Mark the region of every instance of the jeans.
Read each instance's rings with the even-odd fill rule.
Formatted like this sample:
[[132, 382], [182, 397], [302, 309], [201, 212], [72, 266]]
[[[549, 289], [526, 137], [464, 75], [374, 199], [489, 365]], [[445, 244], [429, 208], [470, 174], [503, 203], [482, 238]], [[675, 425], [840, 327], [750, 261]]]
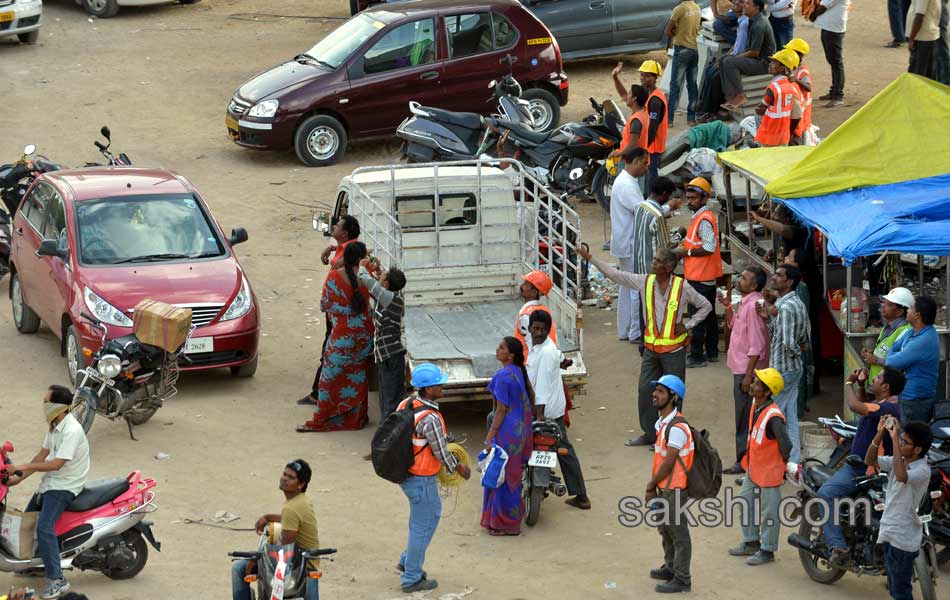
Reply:
[[[854, 478], [865, 475], [865, 468], [860, 467], [855, 468], [845, 462], [834, 475], [822, 485], [818, 492], [818, 496], [825, 501], [827, 507], [833, 508], [835, 499], [850, 496], [857, 488]], [[834, 523], [834, 515], [832, 515], [822, 527], [825, 541], [829, 549], [847, 549], [848, 545], [842, 532], [841, 526]]]
[[559, 427], [561, 434], [561, 440], [558, 446], [566, 449], [568, 454], [558, 456], [558, 461], [568, 492], [570, 496], [586, 495], [586, 488], [582, 473], [580, 461], [573, 446], [569, 440], [568, 433], [562, 416], [555, 420]]
[[733, 390], [735, 409], [736, 435], [736, 463], [741, 463], [742, 458], [745, 454], [747, 449], [749, 425], [749, 417], [752, 401], [751, 395], [742, 391], [741, 387], [741, 383], [744, 378], [744, 374], [733, 374], [734, 383]]
[[803, 372], [801, 368], [793, 371], [781, 372], [784, 383], [783, 391], [773, 399], [785, 415], [787, 432], [792, 444], [789, 462], [800, 463], [801, 444], [798, 419], [798, 388], [800, 384]]
[[657, 409], [652, 405], [652, 395], [653, 387], [650, 383], [665, 374], [672, 374], [677, 376], [685, 382], [685, 366], [686, 350], [682, 349], [667, 353], [657, 353], [646, 347], [641, 358], [641, 366], [638, 389], [638, 403], [639, 423], [646, 439], [653, 443], [656, 435], [655, 424], [659, 417]]
[[681, 495], [680, 503], [684, 503], [686, 499], [680, 490], [669, 490], [659, 489], [657, 495], [667, 501], [670, 508], [668, 512], [669, 518], [669, 524], [659, 525], [658, 530], [661, 536], [664, 553], [664, 566], [673, 572], [675, 580], [686, 585], [691, 585], [690, 568], [692, 546], [688, 524], [688, 520], [684, 518], [677, 523], [675, 517], [676, 513], [674, 509], [677, 495]]
[[774, 17], [770, 16], [769, 21], [772, 28], [777, 49], [783, 49], [786, 44], [794, 37], [794, 20], [793, 16], [783, 17]]
[[910, 52], [910, 57], [908, 71], [909, 73], [932, 79], [935, 79], [935, 55], [936, 45], [940, 40], [935, 41], [916, 41], [914, 47]]
[[738, 32], [738, 16], [731, 10], [725, 15], [720, 15], [726, 18], [715, 19], [713, 23], [713, 31], [730, 44], [735, 44]]
[[[620, 286], [618, 294], [617, 307], [617, 332], [619, 340], [638, 340], [641, 336], [640, 311], [640, 295], [636, 289]], [[635, 273], [633, 257], [623, 257], [618, 259], [620, 270], [629, 273]]]
[[885, 568], [887, 573], [888, 590], [893, 600], [913, 600], [913, 591], [914, 562], [918, 552], [908, 552], [894, 547], [888, 543], [883, 544]]
[[887, 4], [888, 16], [892, 38], [894, 42], [906, 42], [906, 37], [904, 29], [905, 17], [902, 0], [887, 0]]
[[668, 124], [673, 126], [674, 116], [679, 103], [682, 81], [685, 76], [688, 99], [687, 108], [687, 122], [695, 121], [697, 100], [697, 75], [699, 55], [697, 49], [683, 46], [675, 46], [674, 51], [670, 83], [670, 92], [668, 104]]
[[411, 476], [399, 485], [409, 501], [410, 507], [408, 540], [406, 550], [402, 552], [399, 562], [403, 565], [405, 570], [401, 576], [402, 587], [410, 586], [421, 580], [426, 551], [437, 529], [441, 516], [442, 509], [436, 476]]
[[[696, 361], [701, 361], [705, 358], [712, 359], [718, 358], [718, 343], [719, 339], [718, 322], [715, 310], [716, 302], [716, 284], [707, 284], [699, 282], [689, 281], [688, 283], [701, 295], [708, 300], [713, 308], [704, 320], [693, 329], [690, 344], [690, 356]], [[690, 304], [688, 311], [690, 318], [698, 310]]]
[[[644, 193], [645, 197], [649, 196], [652, 190], [652, 186], [658, 175], [659, 164], [662, 156], [662, 152], [658, 153], [650, 153], [650, 161], [648, 171], [645, 182]], [[672, 105], [668, 105], [667, 110], [673, 110]]]
[[935, 403], [935, 398], [926, 398], [922, 399], [902, 399], [899, 401], [902, 415], [902, 425], [912, 421], [921, 421], [925, 423], [929, 423], [932, 416]]
[[843, 99], [844, 95], [845, 74], [843, 58], [843, 45], [844, 33], [837, 33], [828, 31], [823, 29], [821, 32], [821, 41], [826, 60], [831, 68], [832, 84], [829, 93], [833, 99]]
[[378, 365], [379, 379], [379, 392], [380, 422], [396, 409], [399, 403], [405, 398], [406, 392], [405, 369], [405, 351], [401, 351], [385, 359]]
[[[759, 542], [762, 550], [773, 553], [777, 551], [781, 524], [779, 517], [779, 510], [782, 497], [782, 486], [763, 488], [754, 484], [749, 476], [745, 476], [738, 496], [748, 502], [741, 526], [744, 543], [750, 543]], [[755, 497], [759, 498], [758, 515], [752, 511]]]
[[25, 512], [40, 512], [36, 527], [39, 555], [42, 560], [47, 579], [52, 581], [62, 579], [63, 575], [61, 566], [59, 541], [55, 533], [55, 524], [70, 503], [75, 499], [76, 495], [71, 492], [63, 490], [50, 490], [42, 494], [34, 494], [29, 502]]
[[[250, 600], [251, 596], [250, 584], [244, 581], [247, 566], [250, 561], [246, 559], [242, 559], [234, 562], [231, 569], [232, 595], [232, 600]], [[319, 580], [307, 577], [304, 600], [319, 600]]]

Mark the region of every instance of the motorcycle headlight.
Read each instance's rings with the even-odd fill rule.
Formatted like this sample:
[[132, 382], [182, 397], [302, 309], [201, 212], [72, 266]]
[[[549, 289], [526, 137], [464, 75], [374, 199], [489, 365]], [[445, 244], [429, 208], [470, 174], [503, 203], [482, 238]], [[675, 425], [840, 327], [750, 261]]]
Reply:
[[91, 311], [92, 315], [102, 322], [111, 325], [126, 327], [132, 327], [133, 323], [131, 318], [120, 310], [107, 302], [87, 287], [85, 287], [83, 295], [87, 308]]
[[112, 379], [119, 375], [121, 371], [121, 360], [118, 356], [111, 354], [101, 356], [96, 367], [100, 374], [109, 379]]
[[267, 118], [274, 117], [279, 105], [279, 101], [275, 99], [270, 99], [258, 103], [252, 107], [248, 113], [248, 116], [262, 118]]
[[242, 275], [242, 288], [232, 301], [230, 305], [222, 317], [220, 321], [232, 320], [244, 316], [250, 311], [252, 304], [251, 290], [248, 281]]

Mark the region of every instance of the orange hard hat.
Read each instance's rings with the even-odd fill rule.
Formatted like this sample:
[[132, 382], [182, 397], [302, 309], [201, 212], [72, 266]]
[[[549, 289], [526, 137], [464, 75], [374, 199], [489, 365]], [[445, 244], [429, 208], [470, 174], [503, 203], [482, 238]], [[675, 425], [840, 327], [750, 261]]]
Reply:
[[545, 272], [535, 270], [529, 273], [522, 278], [536, 288], [541, 295], [547, 295], [553, 287], [553, 283], [550, 277]]
[[700, 177], [696, 177], [689, 182], [686, 189], [693, 189], [704, 192], [706, 196], [710, 196], [712, 191], [711, 185], [706, 178]]

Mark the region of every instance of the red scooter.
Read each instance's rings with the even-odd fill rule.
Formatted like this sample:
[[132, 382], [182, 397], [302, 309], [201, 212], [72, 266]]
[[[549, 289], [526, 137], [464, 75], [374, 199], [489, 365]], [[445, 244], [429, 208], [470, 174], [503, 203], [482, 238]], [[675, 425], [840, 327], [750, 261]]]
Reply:
[[[134, 471], [127, 477], [90, 482], [68, 507], [56, 523], [55, 532], [59, 539], [61, 564], [63, 569], [73, 568], [100, 571], [113, 580], [131, 579], [144, 568], [148, 557], [147, 541], [158, 551], [160, 547], [151, 530], [152, 522], [144, 520], [145, 515], [155, 511], [155, 480], [141, 477], [140, 471]], [[43, 569], [42, 559], [38, 557], [22, 559], [12, 556], [0, 545], [0, 572], [18, 572]], [[21, 474], [8, 470], [12, 462], [8, 456], [15, 449], [8, 440], [0, 448], [0, 518], [5, 511], [9, 477]]]

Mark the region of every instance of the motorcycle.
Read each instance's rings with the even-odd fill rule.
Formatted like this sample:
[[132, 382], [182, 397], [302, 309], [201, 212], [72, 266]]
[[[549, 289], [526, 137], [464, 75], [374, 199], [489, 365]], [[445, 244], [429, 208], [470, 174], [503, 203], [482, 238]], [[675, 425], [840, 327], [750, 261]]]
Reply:
[[[798, 532], [789, 536], [787, 542], [798, 550], [801, 563], [806, 573], [813, 581], [829, 585], [837, 581], [849, 571], [857, 574], [886, 575], [882, 546], [877, 544], [881, 513], [884, 509], [884, 492], [888, 475], [882, 473], [856, 478], [857, 490], [849, 497], [855, 500], [854, 504], [842, 503], [839, 507], [843, 534], [848, 543], [849, 555], [844, 563], [833, 567], [829, 562], [831, 552], [824, 540], [823, 529], [815, 524], [821, 522], [820, 503], [814, 501], [822, 484], [832, 477], [834, 471], [818, 461], [807, 461], [802, 465], [799, 480], [802, 487], [798, 494], [802, 507], [810, 511], [810, 518], [803, 518]], [[927, 526], [932, 519], [933, 501], [941, 492], [929, 488], [917, 510], [924, 529], [923, 543], [913, 565], [923, 600], [936, 600], [935, 585], [937, 574], [936, 552]], [[857, 456], [849, 456], [845, 462], [854, 466], [863, 464]]]
[[[247, 583], [257, 583], [257, 600], [267, 600], [273, 597], [288, 599], [305, 597], [306, 582], [310, 578], [320, 579], [322, 571], [309, 570], [308, 560], [335, 554], [337, 550], [333, 548], [317, 549], [299, 549], [294, 544], [284, 545], [279, 544], [279, 525], [274, 527], [270, 535], [266, 532], [261, 535], [258, 551], [247, 552], [235, 551], [227, 554], [235, 560], [245, 559], [256, 561], [257, 573], [244, 576]], [[255, 600], [255, 593], [251, 589], [251, 600]]]
[[819, 423], [827, 427], [837, 444], [825, 466], [829, 468], [833, 471], [837, 470], [843, 463], [845, 459], [851, 452], [851, 447], [857, 431], [857, 421], [844, 422], [837, 414], [834, 418], [818, 418]]
[[567, 492], [566, 486], [558, 476], [554, 475], [554, 470], [557, 466], [557, 455], [567, 455], [567, 448], [558, 448], [561, 437], [560, 429], [556, 422], [549, 420], [537, 420], [532, 423], [533, 450], [527, 466], [523, 472], [522, 488], [525, 505], [525, 523], [533, 527], [539, 519], [542, 500], [552, 493], [559, 497], [564, 496]]
[[937, 561], [939, 565], [950, 561], [950, 452], [933, 447], [927, 456], [932, 468], [931, 491], [939, 491], [939, 496], [933, 497], [932, 519], [928, 526], [931, 539], [935, 545], [943, 548], [937, 552]]
[[[68, 506], [55, 525], [55, 532], [60, 542], [60, 559], [63, 569], [75, 568], [98, 571], [113, 580], [132, 579], [145, 567], [149, 552], [146, 542], [159, 552], [161, 544], [155, 540], [150, 521], [144, 520], [145, 515], [155, 511], [155, 479], [142, 478], [140, 471], [134, 471], [126, 477], [90, 482]], [[43, 565], [41, 557], [19, 559], [11, 555], [0, 544], [0, 572], [42, 571]], [[9, 470], [11, 462], [9, 455], [15, 449], [8, 440], [0, 449], [0, 513], [5, 512], [9, 477], [22, 475]]]
[[[106, 160], [106, 165], [111, 166], [132, 166], [131, 160], [125, 153], [121, 153], [117, 156], [113, 155], [109, 149], [111, 146], [111, 131], [108, 126], [101, 126], [100, 133], [105, 139], [107, 143], [103, 144], [98, 140], [94, 141], [94, 144]], [[87, 162], [84, 166], [88, 167], [103, 166], [101, 163], [95, 163]]]
[[76, 387], [70, 411], [88, 433], [97, 413], [111, 419], [123, 418], [127, 422], [130, 437], [135, 440], [131, 429], [148, 421], [166, 400], [177, 394], [176, 384], [180, 373], [178, 362], [179, 353], [166, 352], [164, 349], [140, 342], [134, 334], [108, 339], [108, 327], [94, 317], [82, 312], [82, 317], [91, 323], [102, 334], [100, 349], [93, 354], [89, 366], [82, 370], [77, 369]]
[[42, 173], [59, 170], [61, 167], [44, 156], [35, 156], [37, 146], [30, 144], [25, 147], [22, 157], [15, 163], [0, 165], [0, 197], [4, 210], [0, 210], [0, 279], [9, 271], [9, 259], [11, 248], [11, 233], [13, 217], [21, 201], [35, 178]]

